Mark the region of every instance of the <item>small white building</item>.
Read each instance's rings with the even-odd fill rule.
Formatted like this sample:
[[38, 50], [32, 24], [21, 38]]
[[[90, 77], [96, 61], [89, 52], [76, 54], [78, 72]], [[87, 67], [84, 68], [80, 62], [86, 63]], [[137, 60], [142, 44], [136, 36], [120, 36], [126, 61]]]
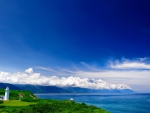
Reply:
[[73, 101], [73, 98], [70, 98], [70, 101]]
[[0, 100], [4, 100], [4, 97], [6, 96], [0, 95]]
[[0, 95], [0, 100], [9, 100], [9, 88], [8, 86], [5, 90], [5, 95]]

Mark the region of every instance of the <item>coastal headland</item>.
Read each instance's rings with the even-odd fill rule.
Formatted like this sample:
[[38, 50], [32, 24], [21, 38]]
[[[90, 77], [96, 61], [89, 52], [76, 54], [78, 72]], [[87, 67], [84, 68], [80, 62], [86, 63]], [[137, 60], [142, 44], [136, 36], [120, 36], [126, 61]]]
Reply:
[[[19, 90], [10, 90], [10, 100], [6, 101], [4, 101], [0, 100], [0, 112], [3, 113], [38, 113], [110, 113], [105, 110], [101, 108], [98, 108], [92, 105], [87, 105], [84, 103], [76, 103], [75, 101], [71, 100], [55, 100], [41, 99], [37, 98], [34, 94], [29, 91]], [[4, 92], [4, 90], [2, 89], [0, 89], [0, 94], [3, 94]]]

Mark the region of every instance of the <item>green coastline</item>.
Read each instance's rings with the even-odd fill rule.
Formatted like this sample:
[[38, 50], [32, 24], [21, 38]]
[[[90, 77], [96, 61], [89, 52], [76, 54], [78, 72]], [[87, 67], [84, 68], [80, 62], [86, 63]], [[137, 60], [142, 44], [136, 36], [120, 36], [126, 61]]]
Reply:
[[[10, 90], [10, 100], [8, 101], [4, 101], [0, 100], [0, 113], [35, 113], [109, 113], [109, 112], [101, 108], [98, 108], [92, 105], [88, 105], [84, 103], [77, 103], [73, 101], [69, 100], [54, 100], [42, 99], [38, 99], [34, 94], [29, 91], [17, 90]], [[0, 95], [2, 95], [4, 94], [4, 90], [2, 89], [0, 89]]]

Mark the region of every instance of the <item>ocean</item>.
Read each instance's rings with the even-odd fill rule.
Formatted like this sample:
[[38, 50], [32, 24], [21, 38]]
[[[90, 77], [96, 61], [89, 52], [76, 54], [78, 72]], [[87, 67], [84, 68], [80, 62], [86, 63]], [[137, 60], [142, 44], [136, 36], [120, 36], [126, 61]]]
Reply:
[[56, 93], [53, 93], [49, 94], [34, 94], [41, 99], [49, 99], [66, 100], [70, 100], [70, 98], [73, 98], [75, 102], [81, 103], [83, 102], [89, 105], [93, 105], [97, 107], [102, 108], [110, 112], [111, 113], [150, 113], [150, 93], [145, 93], [127, 94], [92, 94], [76, 93], [66, 94]]

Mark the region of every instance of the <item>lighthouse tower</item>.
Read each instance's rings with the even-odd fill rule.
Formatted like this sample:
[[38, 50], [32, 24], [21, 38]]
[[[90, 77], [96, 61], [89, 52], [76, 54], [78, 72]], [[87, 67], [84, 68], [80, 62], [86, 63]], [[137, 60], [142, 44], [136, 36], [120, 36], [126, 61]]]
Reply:
[[9, 88], [8, 86], [5, 90], [5, 93], [4, 100], [9, 100]]

